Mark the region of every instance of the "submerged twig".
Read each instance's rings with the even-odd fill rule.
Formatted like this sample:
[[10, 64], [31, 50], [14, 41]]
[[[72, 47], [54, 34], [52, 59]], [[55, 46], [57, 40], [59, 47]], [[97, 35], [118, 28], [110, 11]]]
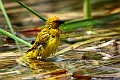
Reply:
[[80, 50], [91, 51], [97, 51], [98, 48], [100, 48], [108, 46], [112, 44], [114, 44], [112, 43], [116, 41], [115, 40], [111, 40], [109, 41], [104, 43], [96, 46], [88, 47], [82, 49]]
[[[78, 41], [82, 39], [87, 39], [91, 38], [98, 37], [110, 36], [120, 34], [119, 32], [112, 32], [114, 31], [110, 32], [110, 30], [106, 30], [100, 31], [102, 30], [97, 30], [94, 32], [97, 32], [99, 34], [94, 35], [86, 36], [72, 37], [67, 39], [68, 42], [73, 42]], [[99, 32], [100, 32], [101, 33], [99, 33]]]
[[107, 38], [109, 37], [101, 37], [99, 38], [94, 38], [87, 40], [83, 42], [78, 42], [68, 47], [57, 52], [56, 52], [54, 56], [50, 56], [53, 57], [54, 57], [62, 54], [69, 50], [74, 49], [82, 45], [90, 43], [95, 41], [100, 40]]
[[[31, 76], [27, 76], [22, 79], [27, 78], [31, 77], [31, 78], [35, 77], [36, 79], [40, 79], [46, 77], [46, 76], [51, 77], [52, 75], [56, 75], [61, 74], [61, 75], [66, 73], [67, 71], [64, 69], [56, 69], [58, 70], [54, 70], [49, 72], [38, 74], [33, 75]], [[71, 74], [70, 73], [70, 75], [71, 75]], [[47, 79], [48, 79], [48, 78], [47, 77]]]

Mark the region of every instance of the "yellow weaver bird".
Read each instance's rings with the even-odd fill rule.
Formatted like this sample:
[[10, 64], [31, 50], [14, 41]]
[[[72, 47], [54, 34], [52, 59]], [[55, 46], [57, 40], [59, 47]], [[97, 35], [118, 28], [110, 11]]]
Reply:
[[23, 59], [27, 59], [25, 60], [30, 59], [37, 59], [37, 58], [39, 55], [41, 59], [45, 59], [51, 55], [49, 54], [53, 54], [57, 51], [56, 50], [60, 43], [60, 33], [62, 32], [59, 28], [60, 25], [64, 23], [64, 21], [61, 21], [58, 17], [54, 16], [52, 17], [50, 17], [46, 22], [46, 24], [43, 30], [38, 34], [34, 43], [31, 47], [27, 52], [26, 54], [19, 58], [22, 60]]

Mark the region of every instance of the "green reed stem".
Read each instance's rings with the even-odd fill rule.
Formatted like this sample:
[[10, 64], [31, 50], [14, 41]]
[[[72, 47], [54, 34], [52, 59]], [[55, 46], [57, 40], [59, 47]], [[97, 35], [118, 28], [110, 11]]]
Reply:
[[25, 46], [31, 47], [31, 44], [15, 36], [1, 28], [0, 27], [0, 31], [1, 33], [6, 35], [13, 39], [15, 39], [19, 42], [22, 42], [20, 43], [27, 45]]
[[[90, 19], [91, 17], [91, 5], [90, 0], [84, 0], [83, 9], [84, 15], [84, 19]], [[86, 31], [91, 31], [92, 29], [92, 25], [88, 25], [90, 26], [86, 27]]]
[[34, 14], [45, 22], [47, 21], [45, 18], [38, 13], [33, 10], [32, 9], [28, 7], [24, 4], [20, 2], [18, 1], [20, 0], [15, 0], [15, 1], [28, 10]]
[[[0, 7], [6, 20], [12, 34], [15, 36], [15, 34], [10, 21], [5, 10], [3, 5], [2, 0], [0, 0]], [[22, 53], [22, 51], [18, 42], [16, 38], [14, 38], [14, 39], [19, 51]]]
[[91, 18], [91, 5], [90, 0], [84, 0], [83, 10], [84, 14], [84, 18], [87, 19]]

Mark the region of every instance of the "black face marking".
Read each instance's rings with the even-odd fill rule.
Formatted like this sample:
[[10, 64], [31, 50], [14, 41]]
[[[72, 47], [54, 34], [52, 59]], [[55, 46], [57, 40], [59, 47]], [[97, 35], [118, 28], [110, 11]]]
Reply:
[[59, 20], [56, 20], [52, 22], [59, 23]]

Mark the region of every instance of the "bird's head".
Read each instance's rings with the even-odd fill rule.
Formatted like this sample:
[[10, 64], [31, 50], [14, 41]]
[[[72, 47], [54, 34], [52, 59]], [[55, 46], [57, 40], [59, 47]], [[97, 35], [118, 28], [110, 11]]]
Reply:
[[64, 21], [60, 20], [57, 16], [53, 16], [49, 18], [48, 19], [46, 22], [46, 26], [53, 29], [58, 29], [60, 27], [58, 26], [64, 23]]

